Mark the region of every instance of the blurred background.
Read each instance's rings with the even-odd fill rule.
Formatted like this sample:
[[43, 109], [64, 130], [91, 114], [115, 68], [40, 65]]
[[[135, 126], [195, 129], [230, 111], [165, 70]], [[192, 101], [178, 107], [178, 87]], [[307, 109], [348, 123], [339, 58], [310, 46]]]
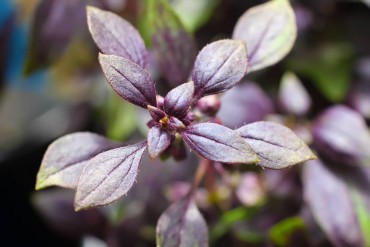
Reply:
[[[148, 17], [151, 11], [144, 0], [0, 0], [0, 196], [0, 246], [155, 246], [155, 224], [162, 211], [188, 189], [197, 161], [191, 154], [183, 162], [151, 160], [145, 160], [138, 182], [128, 196], [109, 207], [77, 213], [73, 212], [73, 191], [53, 188], [35, 192], [34, 187], [37, 173], [45, 150], [52, 141], [65, 134], [80, 131], [89, 131], [101, 134], [118, 141], [140, 140], [145, 134], [147, 118], [141, 110], [121, 100], [106, 83], [97, 60], [98, 51], [87, 29], [85, 6], [92, 5], [117, 13], [138, 28], [151, 52], [151, 72], [161, 95], [187, 78], [189, 72], [185, 68], [184, 76], [177, 78], [163, 70], [161, 52], [166, 51], [166, 45], [158, 47], [150, 39], [161, 31], [151, 22], [161, 16]], [[218, 116], [230, 128], [239, 127], [243, 124], [266, 119], [282, 123], [296, 131], [320, 156], [318, 168], [302, 172], [302, 166], [279, 172], [251, 168], [241, 171], [233, 170], [221, 177], [214, 192], [200, 189], [198, 202], [210, 229], [210, 246], [370, 246], [370, 174], [367, 169], [370, 164], [370, 136], [368, 127], [370, 115], [370, 1], [363, 0], [293, 0], [298, 30], [298, 38], [292, 52], [280, 63], [262, 71], [250, 74], [239, 86], [221, 97], [222, 106]], [[171, 12], [163, 21], [173, 23], [177, 31], [186, 35], [171, 41], [181, 48], [189, 37], [192, 41], [194, 53], [185, 58], [191, 63], [197, 51], [211, 41], [231, 37], [236, 21], [249, 8], [265, 1], [257, 0], [170, 0]], [[325, 139], [327, 133], [335, 135], [323, 146], [320, 138]], [[288, 89], [282, 86], [291, 82], [299, 88]], [[339, 126], [327, 126], [322, 119], [337, 123]], [[327, 208], [316, 203], [325, 197]], [[294, 104], [302, 105], [297, 111], [288, 106]], [[345, 228], [357, 229], [355, 233], [347, 233]], [[285, 90], [291, 90], [288, 96], [283, 96]], [[292, 97], [292, 101], [286, 103], [284, 99]], [[314, 125], [320, 130], [311, 131]], [[362, 181], [358, 186], [352, 181]], [[339, 198], [337, 193], [348, 196]], [[350, 150], [355, 145], [357, 152]]]

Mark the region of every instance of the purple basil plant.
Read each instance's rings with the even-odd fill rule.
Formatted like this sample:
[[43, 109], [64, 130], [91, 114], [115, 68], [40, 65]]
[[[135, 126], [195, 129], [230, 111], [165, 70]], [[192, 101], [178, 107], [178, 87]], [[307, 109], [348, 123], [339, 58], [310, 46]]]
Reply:
[[179, 85], [170, 91], [163, 97], [157, 94], [154, 81], [147, 70], [148, 62], [148, 52], [140, 35], [132, 25], [115, 14], [92, 7], [88, 7], [88, 21], [89, 29], [95, 42], [100, 49], [99, 60], [107, 80], [115, 92], [124, 100], [147, 110], [152, 119], [147, 124], [150, 129], [146, 139], [130, 146], [116, 143], [96, 134], [85, 132], [70, 134], [60, 138], [50, 145], [44, 156], [37, 178], [36, 190], [52, 186], [60, 186], [76, 190], [74, 206], [76, 211], [107, 205], [117, 200], [126, 194], [134, 184], [142, 158], [146, 150], [152, 159], [164, 154], [171, 155], [176, 159], [181, 155], [176, 147], [185, 142], [199, 157], [200, 164], [193, 181], [192, 187], [187, 195], [169, 207], [159, 219], [157, 227], [157, 246], [208, 246], [208, 233], [206, 223], [196, 206], [193, 195], [207, 169], [214, 164], [220, 163], [224, 165], [258, 165], [265, 168], [280, 169], [288, 167], [316, 158], [306, 144], [291, 130], [279, 124], [271, 122], [256, 122], [245, 125], [235, 130], [225, 127], [215, 115], [220, 107], [220, 102], [213, 95], [222, 93], [232, 88], [250, 71], [258, 70], [277, 63], [292, 49], [296, 36], [295, 16], [288, 1], [282, 0], [274, 0], [248, 10], [239, 20], [234, 31], [233, 38], [213, 42], [201, 49], [194, 63], [190, 81]]

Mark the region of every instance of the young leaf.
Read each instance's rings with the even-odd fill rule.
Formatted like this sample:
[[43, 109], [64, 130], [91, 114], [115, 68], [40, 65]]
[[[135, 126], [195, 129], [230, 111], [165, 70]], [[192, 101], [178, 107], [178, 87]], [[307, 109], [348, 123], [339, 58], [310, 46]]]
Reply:
[[297, 30], [294, 12], [288, 0], [271, 0], [269, 2], [259, 5], [248, 10], [240, 17], [234, 29], [233, 36], [234, 39], [243, 40], [246, 44], [248, 49], [249, 63], [248, 61], [249, 71], [256, 71], [272, 65], [278, 62], [288, 54], [292, 48], [296, 39], [297, 34]]
[[165, 151], [169, 146], [171, 143], [171, 135], [168, 131], [164, 130], [161, 127], [155, 126], [150, 129], [150, 130], [148, 134], [148, 151], [151, 158], [155, 158]]
[[272, 122], [258, 122], [246, 125], [238, 129], [237, 131], [248, 143], [257, 154], [261, 161], [259, 164], [264, 167], [274, 169], [281, 169], [316, 158], [316, 157], [305, 143], [292, 131], [286, 127]]
[[154, 83], [148, 72], [138, 65], [122, 57], [111, 55], [106, 55], [99, 53], [99, 60], [106, 77], [108, 81], [114, 90], [124, 99], [134, 104], [146, 109], [148, 105], [156, 106], [156, 92], [155, 88]]
[[196, 59], [192, 76], [195, 86], [196, 98], [200, 98], [205, 95], [221, 93], [235, 86], [245, 75], [247, 68], [247, 53], [246, 48], [242, 41], [228, 40], [221, 40], [212, 43], [206, 46], [201, 50]]
[[291, 72], [284, 73], [281, 83], [279, 93], [279, 102], [282, 109], [287, 113], [299, 116], [303, 116], [309, 111], [311, 104], [311, 99], [308, 93], [297, 76]]
[[199, 123], [187, 127], [181, 134], [186, 143], [196, 152], [205, 158], [210, 160], [227, 163], [241, 163], [254, 164], [259, 162], [259, 159], [252, 149], [237, 133], [237, 132], [218, 124], [212, 123]]
[[323, 112], [315, 121], [313, 127], [313, 138], [315, 147], [322, 156], [335, 162], [356, 165], [363, 165], [370, 166], [370, 133], [363, 117], [358, 113], [345, 106], [337, 105]]
[[274, 112], [274, 108], [273, 103], [271, 100], [257, 84], [250, 82], [249, 82], [238, 85], [225, 93], [221, 98], [221, 107], [219, 112], [217, 115], [221, 120], [223, 124], [228, 127], [233, 129], [238, 128], [246, 124], [255, 122], [263, 120], [265, 116], [269, 114]]
[[146, 147], [146, 142], [142, 142], [134, 145], [119, 148], [107, 151], [100, 154], [89, 160], [85, 165], [78, 182], [75, 200], [75, 209], [76, 211], [109, 204], [126, 194], [133, 185], [135, 181], [141, 159]]
[[112, 12], [104, 11], [94, 7], [89, 6], [87, 9], [87, 17], [89, 30], [96, 44], [104, 54], [111, 55], [121, 56], [142, 67], [145, 68], [147, 64], [146, 58], [147, 56], [145, 45], [140, 35], [137, 31], [131, 24]]
[[171, 205], [161, 216], [158, 221], [156, 229], [157, 237], [157, 247], [187, 247], [191, 246], [206, 247], [208, 246], [208, 233], [207, 224], [194, 203], [194, 199], [190, 196], [187, 196]]
[[37, 175], [36, 190], [39, 190], [51, 186], [58, 186], [75, 189], [76, 188], [79, 176], [87, 160], [104, 151], [108, 150], [117, 146], [118, 145], [101, 136], [92, 133], [84, 132], [80, 132], [63, 136], [52, 143], [48, 148], [45, 154], [39, 171]]
[[194, 88], [194, 84], [193, 82], [189, 82], [181, 85], [171, 90], [166, 96], [164, 100], [164, 109], [167, 114], [180, 118], [184, 116], [188, 111], [193, 101]]
[[315, 218], [332, 243], [336, 246], [363, 246], [360, 228], [354, 204], [350, 194], [350, 189], [346, 183], [341, 178], [337, 176], [325, 165], [320, 161], [318, 160], [304, 166], [303, 178], [304, 188], [304, 197], [306, 202], [310, 208]]
[[187, 32], [176, 14], [167, 0], [147, 0], [145, 26], [151, 30], [149, 30], [152, 42], [153, 49], [157, 57], [161, 72], [170, 85], [175, 86], [185, 82], [189, 77], [197, 52], [196, 44], [191, 34]]
[[148, 105], [148, 107], [147, 108], [149, 113], [154, 120], [158, 122], [163, 118], [166, 116], [165, 112], [164, 112], [160, 109], [156, 107]]

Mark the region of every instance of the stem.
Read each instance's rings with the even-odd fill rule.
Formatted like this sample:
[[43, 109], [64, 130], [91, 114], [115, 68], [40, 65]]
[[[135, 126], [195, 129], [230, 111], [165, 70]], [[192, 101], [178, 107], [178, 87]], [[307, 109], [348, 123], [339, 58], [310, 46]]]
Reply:
[[208, 170], [211, 165], [212, 161], [208, 160], [209, 159], [200, 158], [199, 166], [198, 167], [196, 171], [195, 175], [191, 188], [190, 193], [193, 193], [198, 187], [206, 172]]

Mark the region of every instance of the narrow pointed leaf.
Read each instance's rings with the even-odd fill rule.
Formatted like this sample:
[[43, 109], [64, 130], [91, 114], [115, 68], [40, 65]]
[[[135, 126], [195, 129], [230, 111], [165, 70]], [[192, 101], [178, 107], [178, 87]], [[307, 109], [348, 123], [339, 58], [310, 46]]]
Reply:
[[233, 34], [233, 39], [243, 40], [246, 44], [248, 49], [249, 63], [249, 71], [254, 71], [262, 69], [278, 62], [288, 54], [292, 48], [296, 39], [297, 34], [297, 30], [294, 12], [288, 0], [271, 0], [269, 2], [259, 5], [248, 10], [241, 16], [236, 25]]
[[160, 109], [156, 107], [148, 105], [147, 110], [148, 108], [149, 113], [154, 120], [158, 122], [163, 118], [166, 116], [165, 112], [164, 112]]
[[227, 163], [241, 163], [254, 164], [260, 162], [257, 156], [250, 146], [239, 136], [237, 132], [218, 124], [212, 123], [199, 123], [187, 127], [181, 134], [186, 143], [196, 152], [205, 158], [210, 160]]
[[164, 109], [167, 114], [180, 118], [185, 115], [188, 111], [193, 101], [194, 88], [194, 84], [193, 82], [189, 82], [181, 85], [171, 90], [166, 96], [164, 100]]
[[279, 100], [280, 106], [284, 112], [298, 116], [302, 116], [306, 115], [309, 110], [311, 106], [311, 99], [308, 93], [297, 76], [291, 72], [287, 72], [283, 77], [280, 87], [279, 94]]
[[146, 11], [145, 28], [147, 28], [152, 42], [152, 47], [157, 57], [157, 58], [161, 72], [170, 85], [175, 86], [185, 82], [189, 77], [195, 60], [197, 49], [195, 41], [190, 33], [187, 32], [180, 20], [174, 11], [168, 0], [147, 0], [146, 3]]
[[106, 77], [109, 83], [116, 92], [124, 99], [134, 104], [146, 109], [148, 105], [156, 106], [156, 92], [155, 88], [154, 83], [148, 72], [138, 65], [124, 58], [112, 55], [99, 54], [99, 60]]
[[271, 122], [258, 122], [246, 125], [238, 129], [237, 131], [248, 143], [257, 154], [261, 161], [259, 164], [263, 167], [274, 169], [281, 169], [307, 161], [307, 160], [316, 159], [316, 157], [305, 143], [290, 129], [279, 124]]
[[93, 157], [102, 152], [117, 146], [117, 144], [101, 136], [92, 133], [84, 132], [80, 132], [63, 136], [52, 143], [48, 148], [45, 154], [39, 171], [37, 175], [36, 189], [39, 190], [51, 186], [59, 186], [69, 188], [76, 188], [79, 176], [86, 162]]
[[103, 206], [111, 203], [126, 194], [133, 185], [135, 181], [143, 153], [146, 148], [146, 142], [107, 151], [100, 154], [91, 159], [86, 163], [79, 180], [75, 198], [75, 210], [77, 211], [94, 207]]
[[322, 229], [334, 245], [335, 246], [364, 246], [362, 241], [361, 231], [359, 223], [359, 220], [356, 215], [356, 209], [350, 193], [350, 189], [346, 182], [339, 177], [329, 168], [320, 161], [318, 160], [310, 163], [304, 166], [303, 178], [304, 188], [304, 196], [305, 200], [312, 212], [314, 217]]
[[148, 151], [151, 158], [155, 158], [165, 151], [169, 146], [171, 143], [171, 135], [168, 131], [164, 130], [161, 127], [155, 126], [150, 129], [150, 130], [148, 134]]
[[313, 127], [313, 139], [316, 150], [324, 157], [334, 162], [356, 165], [361, 165], [370, 166], [370, 132], [363, 117], [358, 113], [345, 106], [337, 105], [323, 112], [315, 121]]
[[228, 40], [221, 40], [211, 43], [203, 48], [198, 55], [195, 62], [192, 76], [195, 86], [195, 91], [198, 99], [204, 95], [217, 94], [227, 90], [235, 86], [245, 75], [247, 67], [247, 53], [246, 48], [242, 41]]
[[88, 24], [90, 32], [96, 44], [104, 54], [111, 55], [121, 56], [144, 68], [146, 67], [147, 61], [146, 62], [147, 52], [143, 40], [135, 28], [128, 22], [112, 12], [104, 11], [94, 7], [88, 7], [87, 10]]
[[158, 221], [156, 229], [157, 237], [157, 247], [188, 247], [193, 246], [204, 247], [208, 247], [208, 233], [207, 224], [197, 208], [192, 197], [188, 196], [171, 205], [161, 216]]

